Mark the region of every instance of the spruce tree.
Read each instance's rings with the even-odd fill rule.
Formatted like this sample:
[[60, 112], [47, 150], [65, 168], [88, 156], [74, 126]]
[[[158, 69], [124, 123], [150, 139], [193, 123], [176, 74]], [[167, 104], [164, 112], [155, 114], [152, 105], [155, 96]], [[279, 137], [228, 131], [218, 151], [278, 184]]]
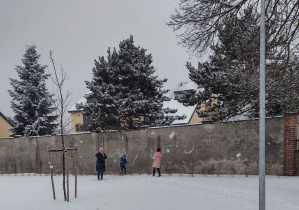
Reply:
[[167, 116], [168, 113], [176, 113], [175, 109], [162, 109], [163, 101], [168, 100], [165, 94], [169, 90], [162, 90], [163, 85], [167, 80], [160, 80], [154, 75], [155, 69], [152, 64], [153, 60], [151, 54], [146, 54], [146, 50], [140, 47], [134, 46], [133, 35], [128, 39], [120, 42], [118, 51], [108, 49], [107, 61], [104, 57], [99, 57], [99, 60], [95, 60], [95, 66], [93, 69], [93, 77], [92, 81], [86, 81], [87, 88], [91, 91], [86, 96], [87, 100], [87, 104], [77, 106], [84, 108], [84, 113], [92, 115], [93, 121], [93, 125], [92, 129], [109, 130], [121, 130], [136, 129], [138, 126], [145, 125], [153, 126], [168, 125], [180, 116]]
[[10, 78], [10, 83], [12, 87], [12, 90], [7, 90], [12, 98], [11, 105], [12, 108], [15, 113], [14, 119], [16, 123], [12, 130], [15, 135], [30, 136], [38, 136], [51, 134], [58, 125], [53, 123], [58, 117], [52, 114], [57, 109], [53, 107], [51, 102], [53, 95], [49, 93], [46, 87], [46, 80], [48, 79], [49, 75], [45, 73], [46, 66], [39, 64], [40, 55], [37, 53], [35, 44], [27, 47], [22, 59], [23, 66], [16, 66], [15, 70], [18, 72], [19, 80]]

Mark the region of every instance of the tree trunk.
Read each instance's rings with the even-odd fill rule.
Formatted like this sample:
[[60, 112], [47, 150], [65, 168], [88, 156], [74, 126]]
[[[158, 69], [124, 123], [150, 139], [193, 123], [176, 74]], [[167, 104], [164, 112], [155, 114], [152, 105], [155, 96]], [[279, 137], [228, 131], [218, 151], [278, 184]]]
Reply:
[[[63, 150], [63, 185], [64, 199], [66, 202], [66, 195], [65, 180], [65, 153]], [[64, 148], [63, 149], [64, 151]]]
[[[63, 185], [64, 199], [66, 202], [67, 198], [66, 195], [65, 180], [65, 152], [64, 137], [63, 132], [61, 129], [62, 146], [63, 152], [62, 158], [63, 168]], [[63, 129], [62, 125], [61, 128], [62, 129]]]

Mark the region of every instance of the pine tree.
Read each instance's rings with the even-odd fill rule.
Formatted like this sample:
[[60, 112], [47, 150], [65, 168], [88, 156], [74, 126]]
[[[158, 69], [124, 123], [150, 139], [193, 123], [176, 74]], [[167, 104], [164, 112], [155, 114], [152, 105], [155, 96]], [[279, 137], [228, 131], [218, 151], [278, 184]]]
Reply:
[[134, 46], [133, 35], [128, 39], [120, 42], [118, 52], [115, 48], [111, 53], [110, 47], [108, 50], [107, 60], [103, 57], [99, 57], [99, 60], [95, 60], [95, 66], [93, 69], [93, 77], [92, 81], [86, 81], [87, 88], [91, 91], [86, 97], [88, 103], [77, 107], [83, 107], [85, 114], [90, 114], [94, 122], [92, 129], [108, 130], [113, 129], [118, 130], [135, 129], [139, 126], [144, 125], [156, 126], [169, 124], [180, 116], [167, 116], [168, 113], [176, 113], [175, 109], [162, 109], [163, 101], [168, 100], [165, 94], [169, 90], [162, 90], [163, 84], [168, 80], [158, 80], [157, 76], [153, 76], [155, 70], [152, 64], [152, 56], [146, 53], [146, 49]]
[[[187, 64], [190, 79], [197, 83], [204, 86], [205, 91], [194, 96], [185, 96], [178, 99], [186, 105], [199, 104], [214, 97], [217, 99], [210, 110], [198, 112], [200, 116], [212, 116], [216, 119], [223, 120], [240, 115], [245, 115], [248, 117], [257, 117], [259, 108], [259, 30], [258, 17], [254, 14], [253, 9], [249, 7], [241, 16], [233, 15], [224, 20], [224, 25], [218, 31], [219, 40], [217, 44], [210, 46], [213, 52], [209, 61], [203, 64], [204, 68], [200, 70], [194, 68], [191, 64]], [[271, 44], [266, 44], [267, 48], [266, 83], [266, 93], [267, 91], [266, 104], [267, 116], [277, 116], [292, 111], [298, 112], [298, 94], [299, 86], [295, 81], [299, 80], [298, 69], [298, 63], [295, 56], [290, 57], [289, 62], [291, 66], [283, 70], [286, 64], [285, 60], [276, 47], [270, 48]], [[268, 24], [266, 27], [274, 28]]]
[[52, 96], [48, 91], [45, 83], [49, 76], [45, 71], [46, 66], [41, 65], [38, 63], [40, 56], [37, 52], [35, 45], [30, 45], [26, 50], [22, 60], [23, 66], [16, 66], [15, 70], [17, 71], [20, 80], [10, 78], [10, 83], [12, 87], [12, 90], [7, 90], [12, 98], [11, 105], [12, 108], [15, 113], [14, 119], [17, 124], [12, 130], [15, 135], [33, 136], [46, 135], [51, 134], [58, 125], [53, 123], [58, 117], [52, 114], [56, 110], [52, 105], [51, 100]]

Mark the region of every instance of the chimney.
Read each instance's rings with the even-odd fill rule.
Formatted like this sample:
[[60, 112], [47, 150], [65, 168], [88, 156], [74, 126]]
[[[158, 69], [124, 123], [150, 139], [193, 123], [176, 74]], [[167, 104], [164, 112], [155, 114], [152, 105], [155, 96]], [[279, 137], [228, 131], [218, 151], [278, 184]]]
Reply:
[[[198, 60], [198, 70], [200, 71], [204, 68], [200, 62]], [[197, 88], [202, 88], [203, 87], [200, 83]]]
[[199, 62], [198, 63], [198, 70], [202, 70], [204, 68], [202, 64]]

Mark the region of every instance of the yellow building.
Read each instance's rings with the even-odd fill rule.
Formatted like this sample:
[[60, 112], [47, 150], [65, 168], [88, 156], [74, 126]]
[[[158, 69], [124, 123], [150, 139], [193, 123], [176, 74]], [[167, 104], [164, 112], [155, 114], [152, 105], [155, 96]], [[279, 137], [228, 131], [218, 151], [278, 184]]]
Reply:
[[[83, 119], [83, 114], [81, 110], [76, 108], [76, 105], [72, 106], [68, 112], [71, 114], [71, 132], [74, 133], [80, 132], [84, 132], [83, 125], [84, 120]], [[84, 97], [80, 99], [76, 104], [84, 104], [88, 101]]]
[[10, 136], [11, 134], [12, 136], [12, 132], [8, 129], [12, 127], [12, 126], [9, 122], [7, 118], [3, 115], [1, 111], [0, 112], [0, 138], [6, 138]]

